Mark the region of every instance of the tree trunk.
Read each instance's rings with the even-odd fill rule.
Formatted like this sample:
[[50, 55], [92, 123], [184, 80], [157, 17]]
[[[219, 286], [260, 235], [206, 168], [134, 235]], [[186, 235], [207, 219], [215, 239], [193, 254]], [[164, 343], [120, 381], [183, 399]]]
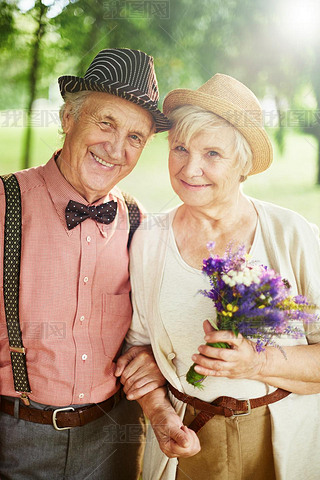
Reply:
[[320, 138], [317, 137], [318, 146], [318, 150], [317, 167], [317, 177], [316, 184], [319, 185], [320, 185]]
[[37, 86], [39, 65], [40, 61], [40, 48], [42, 39], [45, 33], [45, 24], [44, 20], [47, 7], [42, 4], [41, 0], [38, 0], [35, 5], [34, 10], [36, 14], [37, 27], [34, 33], [34, 40], [31, 49], [30, 63], [29, 84], [29, 99], [27, 107], [25, 137], [24, 136], [22, 159], [22, 168], [24, 169], [30, 167], [30, 158], [32, 139], [32, 124], [31, 120], [32, 112], [32, 106], [35, 99]]
[[[110, 22], [106, 23], [105, 18], [104, 20], [105, 7], [103, 2], [98, 2], [95, 0], [86, 0], [82, 6], [85, 13], [94, 17], [94, 21], [91, 25], [90, 31], [87, 33], [83, 47], [86, 51], [81, 56], [77, 68], [78, 76], [83, 76], [94, 56], [98, 53], [97, 50], [101, 50], [108, 47], [108, 45], [114, 46], [112, 36], [110, 35], [116, 27]], [[106, 30], [105, 36], [101, 36], [101, 32]]]

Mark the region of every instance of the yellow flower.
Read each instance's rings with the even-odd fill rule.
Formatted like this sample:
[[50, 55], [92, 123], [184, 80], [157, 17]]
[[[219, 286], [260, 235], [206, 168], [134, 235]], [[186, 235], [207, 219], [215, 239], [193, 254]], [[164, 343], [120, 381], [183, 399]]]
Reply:
[[239, 307], [237, 306], [233, 306], [232, 304], [228, 304], [227, 307], [226, 307], [229, 312], [233, 312], [234, 313], [239, 310]]
[[[278, 303], [278, 307], [285, 310], [299, 310], [301, 306], [294, 301], [292, 296], [290, 296], [286, 298], [279, 304]], [[304, 309], [303, 307], [302, 309]], [[303, 306], [304, 308], [304, 305]]]

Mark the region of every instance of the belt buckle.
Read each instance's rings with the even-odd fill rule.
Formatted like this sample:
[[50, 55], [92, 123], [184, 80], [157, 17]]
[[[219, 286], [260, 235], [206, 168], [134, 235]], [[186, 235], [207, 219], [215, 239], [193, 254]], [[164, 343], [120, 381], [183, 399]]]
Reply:
[[53, 411], [52, 422], [53, 426], [55, 430], [60, 431], [68, 429], [70, 429], [73, 427], [59, 427], [57, 424], [57, 419], [56, 417], [58, 412], [65, 411], [72, 411], [76, 410], [72, 407], [63, 407], [65, 408], [60, 408]]
[[241, 400], [246, 401], [247, 405], [247, 411], [239, 413], [235, 413], [235, 411], [231, 417], [232, 418], [243, 416], [246, 416], [251, 414], [251, 410], [252, 410], [251, 406], [250, 399], [238, 399]]

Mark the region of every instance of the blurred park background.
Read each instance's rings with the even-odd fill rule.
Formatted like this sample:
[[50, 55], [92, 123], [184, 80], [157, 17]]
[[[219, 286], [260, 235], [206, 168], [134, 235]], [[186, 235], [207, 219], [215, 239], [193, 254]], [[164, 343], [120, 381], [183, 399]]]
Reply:
[[[265, 123], [275, 149], [274, 163], [268, 171], [248, 179], [243, 186], [247, 194], [294, 209], [320, 227], [320, 0], [93, 0], [19, 0], [0, 0], [0, 50], [1, 54], [0, 121], [1, 154], [0, 161], [0, 173], [6, 173], [46, 162], [61, 143], [58, 112], [61, 102], [56, 79], [62, 74], [83, 75], [92, 59], [101, 49], [111, 47], [127, 47], [143, 50], [154, 57], [161, 96], [160, 106], [166, 93], [175, 88], [197, 88], [216, 72], [232, 75], [250, 87], [262, 102]], [[171, 190], [167, 173], [167, 146], [165, 133], [156, 136], [146, 148], [135, 170], [122, 183], [122, 188], [137, 196], [149, 212], [161, 212], [173, 206], [179, 201]]]

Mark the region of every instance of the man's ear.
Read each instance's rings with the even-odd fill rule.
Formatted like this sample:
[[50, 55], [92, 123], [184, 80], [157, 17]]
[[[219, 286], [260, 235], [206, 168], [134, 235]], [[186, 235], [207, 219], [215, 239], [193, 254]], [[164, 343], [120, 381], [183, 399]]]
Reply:
[[74, 121], [74, 117], [71, 111], [71, 107], [70, 103], [67, 102], [64, 109], [62, 120], [62, 125], [63, 133], [66, 134], [70, 131], [71, 126], [72, 126]]

